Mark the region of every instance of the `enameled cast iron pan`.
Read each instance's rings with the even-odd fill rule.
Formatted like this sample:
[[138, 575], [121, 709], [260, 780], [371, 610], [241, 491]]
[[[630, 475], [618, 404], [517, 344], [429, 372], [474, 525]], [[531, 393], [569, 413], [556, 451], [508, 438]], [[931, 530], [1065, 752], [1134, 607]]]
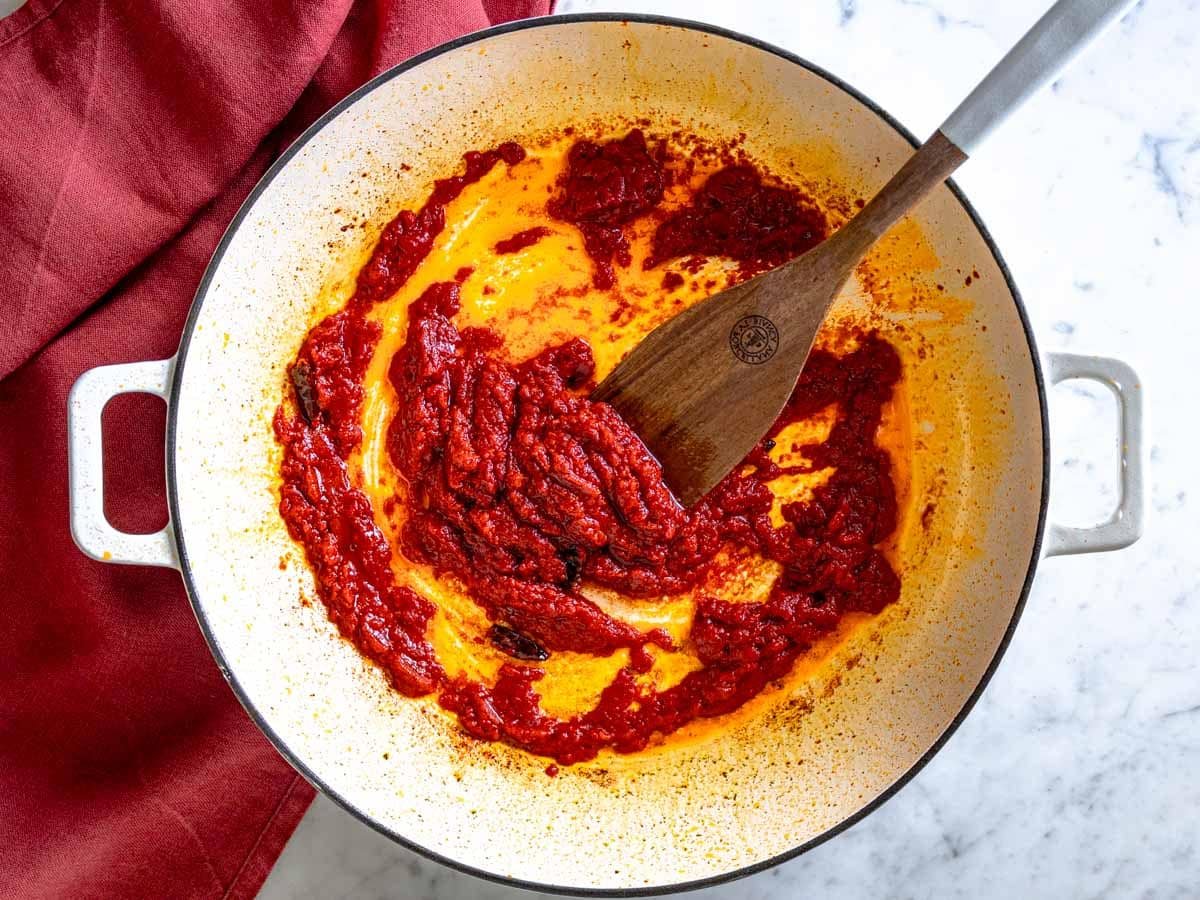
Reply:
[[[878, 107], [830, 75], [777, 47], [708, 26], [657, 18], [584, 15], [531, 20], [484, 31], [436, 48], [372, 80], [324, 116], [273, 165], [229, 227], [200, 285], [176, 358], [104, 367], [83, 374], [70, 396], [72, 529], [81, 550], [102, 561], [178, 568], [216, 661], [250, 714], [289, 762], [353, 815], [405, 845], [465, 871], [546, 890], [621, 893], [678, 890], [754, 872], [802, 852], [859, 820], [911, 778], [942, 744], [976, 701], [1011, 636], [1041, 556], [1123, 548], [1141, 534], [1142, 487], [1140, 386], [1128, 366], [1109, 359], [1038, 353], [1016, 287], [981, 222], [953, 184], [938, 189], [914, 217], [945, 283], [955, 285], [963, 315], [906, 315], [928, 352], [905, 354], [913, 432], [922, 436], [911, 461], [913, 502], [937, 501], [931, 525], [909, 521], [898, 538], [903, 598], [783, 691], [773, 706], [700, 740], [577, 766], [547, 779], [543, 762], [465, 740], [432, 701], [404, 700], [336, 634], [313, 595], [308, 569], [278, 564], [294, 548], [277, 513], [277, 451], [270, 426], [287, 366], [312, 319], [322, 289], [373, 232], [339, 229], [347, 215], [381, 224], [457, 166], [461, 152], [589, 121], [649, 120], [648, 133], [678, 121], [699, 132], [747, 135], [746, 145], [757, 158], [805, 167], [870, 195], [902, 163], [916, 141]], [[1088, 530], [1046, 525], [1048, 440], [1045, 385], [1069, 378], [1092, 378], [1115, 389], [1121, 410], [1122, 503], [1110, 521]], [[100, 415], [106, 401], [123, 392], [157, 393], [169, 406], [166, 452], [170, 524], [155, 535], [127, 535], [112, 529], [102, 514]], [[391, 163], [413, 166], [400, 182]]]

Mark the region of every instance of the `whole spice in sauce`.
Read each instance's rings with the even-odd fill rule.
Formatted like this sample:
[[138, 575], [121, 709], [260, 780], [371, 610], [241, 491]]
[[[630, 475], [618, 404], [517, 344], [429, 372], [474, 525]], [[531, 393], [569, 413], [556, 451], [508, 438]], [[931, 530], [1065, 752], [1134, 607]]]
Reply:
[[527, 661], [543, 661], [549, 658], [550, 653], [531, 638], [511, 628], [498, 623], [492, 625], [489, 631], [489, 638], [495, 647], [515, 659]]
[[307, 423], [312, 424], [320, 414], [320, 410], [316, 400], [315, 394], [311, 381], [312, 366], [305, 360], [299, 360], [288, 369], [295, 392], [297, 406]]

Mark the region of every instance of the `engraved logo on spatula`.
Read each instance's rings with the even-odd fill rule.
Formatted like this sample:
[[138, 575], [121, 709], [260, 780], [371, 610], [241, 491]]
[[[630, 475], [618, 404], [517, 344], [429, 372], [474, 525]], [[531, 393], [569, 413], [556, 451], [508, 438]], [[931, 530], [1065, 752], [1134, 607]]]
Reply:
[[779, 332], [770, 319], [760, 315], [750, 315], [742, 318], [731, 329], [729, 340], [732, 352], [740, 361], [752, 365], [764, 364], [775, 355], [779, 344]]

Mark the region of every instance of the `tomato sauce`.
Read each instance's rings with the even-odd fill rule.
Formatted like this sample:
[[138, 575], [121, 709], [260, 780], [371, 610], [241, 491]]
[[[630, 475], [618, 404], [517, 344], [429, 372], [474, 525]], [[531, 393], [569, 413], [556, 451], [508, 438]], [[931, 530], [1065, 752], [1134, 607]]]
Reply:
[[[897, 599], [901, 582], [879, 547], [895, 528], [897, 508], [889, 455], [875, 442], [883, 410], [900, 375], [900, 357], [882, 337], [864, 333], [844, 355], [814, 350], [786, 409], [746, 461], [691, 509], [681, 508], [662, 481], [661, 467], [612, 407], [587, 399], [596, 377], [591, 347], [582, 337], [562, 341], [521, 362], [509, 361], [502, 334], [457, 326], [460, 284], [435, 282], [410, 305], [404, 342], [387, 373], [397, 400], [387, 439], [388, 458], [404, 482], [400, 547], [390, 547], [365, 495], [352, 485], [347, 460], [361, 441], [362, 380], [380, 334], [365, 312], [399, 288], [419, 266], [445, 223], [445, 203], [500, 162], [513, 166], [524, 157], [518, 146], [503, 147], [466, 156], [466, 174], [440, 182], [419, 212], [402, 212], [385, 229], [347, 307], [313, 327], [290, 370], [294, 396], [277, 410], [274, 427], [283, 452], [280, 510], [292, 536], [304, 546], [322, 600], [336, 626], [408, 696], [434, 693], [467, 733], [484, 740], [501, 741], [566, 764], [593, 758], [604, 748], [631, 753], [695, 720], [733, 711], [790, 670], [796, 658], [851, 611], [875, 613]], [[739, 278], [782, 261], [828, 234], [823, 215], [797, 191], [772, 185], [745, 163], [727, 166], [711, 175], [687, 205], [665, 215], [658, 209], [669, 176], [667, 155], [635, 130], [616, 142], [576, 141], [547, 213], [581, 228], [597, 285], [611, 285], [616, 265], [630, 264], [625, 226], [643, 215], [659, 215], [647, 267], [680, 258], [723, 256], [739, 262]], [[395, 551], [460, 584], [492, 623], [486, 639], [509, 658], [492, 684], [446, 673], [425, 634], [435, 605], [396, 580], [390, 564]], [[563, 652], [629, 658], [591, 708], [569, 718], [549, 715], [538, 702], [539, 662]], [[588, 586], [611, 589], [640, 604], [689, 591], [697, 594], [694, 617], [681, 649], [662, 629], [643, 632], [604, 611], [586, 595]], [[763, 602], [730, 602], [703, 593], [718, 560], [750, 556], [776, 561], [780, 572]], [[802, 463], [780, 466], [769, 453], [786, 428], [832, 408], [835, 419], [825, 440], [792, 449]], [[692, 653], [700, 666], [664, 690], [647, 680], [656, 652], [676, 649]], [[833, 470], [806, 498], [785, 502], [774, 519], [771, 482], [782, 476]]]

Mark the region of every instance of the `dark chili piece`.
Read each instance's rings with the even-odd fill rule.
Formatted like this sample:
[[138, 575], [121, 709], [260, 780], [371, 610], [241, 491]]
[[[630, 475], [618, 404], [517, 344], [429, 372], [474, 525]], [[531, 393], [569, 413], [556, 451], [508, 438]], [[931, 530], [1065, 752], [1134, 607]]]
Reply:
[[507, 626], [498, 623], [492, 625], [489, 631], [489, 638], [492, 644], [499, 650], [516, 659], [526, 661], [544, 661], [550, 657], [550, 653], [544, 648], [531, 638]]
[[312, 369], [311, 365], [305, 360], [299, 360], [288, 369], [294, 389], [298, 409], [308, 424], [313, 424], [320, 414], [320, 409], [317, 403], [313, 386], [311, 381]]

